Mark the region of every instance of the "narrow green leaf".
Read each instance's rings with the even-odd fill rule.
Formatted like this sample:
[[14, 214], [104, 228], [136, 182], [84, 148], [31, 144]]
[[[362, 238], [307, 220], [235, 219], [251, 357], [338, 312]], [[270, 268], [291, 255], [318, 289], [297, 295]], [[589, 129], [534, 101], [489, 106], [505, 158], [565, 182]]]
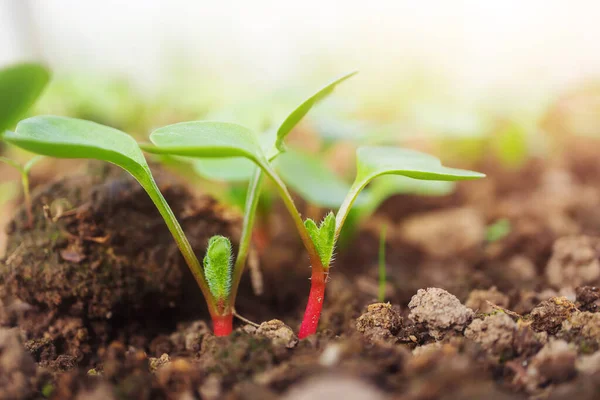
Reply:
[[246, 158], [236, 157], [231, 158], [199, 158], [194, 160], [193, 163], [194, 171], [203, 178], [211, 180], [229, 182], [245, 182], [251, 179], [256, 167], [254, 163]]
[[279, 128], [277, 134], [277, 139], [275, 145], [276, 149], [282, 152], [285, 151], [283, 142], [285, 138], [291, 131], [311, 109], [316, 104], [325, 98], [333, 92], [337, 85], [348, 79], [357, 73], [356, 71], [338, 78], [323, 88], [306, 100], [293, 111], [284, 121]]
[[216, 235], [210, 238], [206, 254], [203, 262], [205, 275], [210, 291], [215, 298], [221, 300], [227, 299], [230, 293], [231, 288], [232, 266], [232, 248], [230, 240], [223, 236]]
[[12, 127], [22, 117], [38, 98], [49, 81], [50, 77], [49, 71], [43, 66], [36, 64], [18, 64], [0, 70], [0, 136], [7, 129]]
[[313, 242], [325, 269], [328, 269], [332, 260], [335, 243], [335, 215], [330, 211], [318, 227], [312, 219], [308, 219], [304, 222], [311, 239]]
[[255, 135], [252, 131], [240, 125], [226, 122], [202, 121], [194, 121], [180, 123], [163, 127], [156, 130], [150, 135], [150, 140], [154, 143], [155, 147], [143, 145], [143, 149], [149, 152], [186, 156], [210, 158], [215, 157], [246, 157], [260, 164], [266, 163], [266, 159]]

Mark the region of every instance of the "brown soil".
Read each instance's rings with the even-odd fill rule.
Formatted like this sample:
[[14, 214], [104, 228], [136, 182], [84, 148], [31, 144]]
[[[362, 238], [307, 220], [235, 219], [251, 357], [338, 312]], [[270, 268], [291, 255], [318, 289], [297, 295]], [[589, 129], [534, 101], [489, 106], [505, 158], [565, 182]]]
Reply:
[[[318, 399], [341, 395], [345, 399], [511, 399], [515, 398], [596, 399], [600, 390], [600, 188], [600, 161], [591, 154], [571, 151], [569, 158], [551, 161], [533, 160], [519, 171], [506, 171], [491, 163], [480, 167], [490, 176], [485, 180], [461, 184], [453, 195], [440, 198], [397, 196], [387, 201], [361, 229], [349, 248], [342, 248], [332, 271], [318, 334], [300, 342], [295, 336], [308, 292], [308, 261], [286, 218], [277, 208], [271, 219], [273, 237], [261, 257], [264, 293], [256, 297], [246, 276], [238, 299], [238, 311], [261, 326], [238, 324], [232, 336], [218, 339], [211, 334], [204, 303], [159, 214], [136, 182], [116, 169], [93, 164], [86, 176], [63, 179], [35, 190], [35, 227], [28, 229], [21, 209], [9, 225], [6, 257], [0, 262], [0, 399]], [[194, 196], [168, 174], [158, 173], [160, 186], [201, 258], [209, 236], [218, 233], [239, 239], [240, 216], [205, 196]], [[388, 304], [377, 303], [377, 255], [380, 222], [388, 223]], [[486, 240], [487, 227], [503, 217], [511, 223], [510, 233], [494, 242]]]

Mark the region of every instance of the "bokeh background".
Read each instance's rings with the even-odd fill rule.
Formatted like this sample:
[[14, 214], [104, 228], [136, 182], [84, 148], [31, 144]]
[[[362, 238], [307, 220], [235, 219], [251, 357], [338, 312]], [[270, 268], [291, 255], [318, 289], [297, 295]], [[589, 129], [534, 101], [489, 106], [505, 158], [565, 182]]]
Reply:
[[[519, 168], [530, 156], [547, 157], [575, 136], [600, 136], [600, 24], [600, 3], [593, 1], [512, 1], [492, 2], [470, 1], [348, 1], [344, 2], [309, 0], [293, 3], [261, 0], [210, 2], [159, 0], [134, 1], [0, 0], [0, 67], [23, 61], [38, 61], [50, 67], [53, 80], [29, 114], [57, 114], [84, 118], [117, 127], [144, 141], [153, 128], [180, 121], [211, 118], [242, 123], [260, 131], [275, 127], [301, 100], [332, 79], [355, 69], [361, 72], [337, 90], [336, 95], [312, 111], [300, 130], [309, 136], [358, 143], [393, 143], [423, 149], [461, 166], [472, 167], [488, 158], [499, 159], [507, 168]], [[353, 152], [342, 147], [325, 156], [332, 170], [351, 179]], [[16, 198], [19, 189], [17, 172], [3, 165], [0, 174], [1, 204]], [[33, 184], [73, 169], [47, 160], [44, 168], [33, 170]], [[292, 143], [315, 153], [321, 148], [311, 140], [291, 138]], [[31, 156], [7, 147], [2, 152], [25, 162]]]

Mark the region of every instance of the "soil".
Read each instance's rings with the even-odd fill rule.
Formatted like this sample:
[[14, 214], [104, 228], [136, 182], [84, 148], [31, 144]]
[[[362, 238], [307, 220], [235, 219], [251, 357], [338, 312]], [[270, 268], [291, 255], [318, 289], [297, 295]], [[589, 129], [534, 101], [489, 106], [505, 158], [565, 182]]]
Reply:
[[[348, 399], [597, 399], [600, 393], [600, 180], [600, 162], [594, 152], [573, 149], [560, 159], [534, 159], [518, 170], [506, 170], [492, 161], [478, 167], [489, 175], [484, 181], [461, 183], [454, 194], [436, 199], [404, 195], [391, 198], [360, 229], [350, 246], [341, 249], [331, 273], [318, 334], [300, 341], [296, 335], [309, 289], [308, 261], [280, 204], [271, 217], [271, 237], [260, 255], [262, 294], [256, 296], [246, 275], [238, 297], [238, 311], [258, 326], [238, 321], [231, 337], [213, 337], [205, 304], [162, 220], [139, 185], [125, 173], [102, 164], [91, 164], [86, 174], [58, 180], [34, 190], [34, 227], [28, 228], [21, 208], [7, 227], [7, 252], [0, 264], [0, 399], [328, 399], [335, 395]], [[205, 195], [195, 195], [166, 172], [156, 171], [158, 183], [201, 258], [209, 237], [218, 233], [239, 241], [241, 216]], [[377, 303], [377, 259], [380, 222], [388, 224], [386, 303]], [[506, 236], [488, 240], [487, 227], [502, 219], [511, 222]]]

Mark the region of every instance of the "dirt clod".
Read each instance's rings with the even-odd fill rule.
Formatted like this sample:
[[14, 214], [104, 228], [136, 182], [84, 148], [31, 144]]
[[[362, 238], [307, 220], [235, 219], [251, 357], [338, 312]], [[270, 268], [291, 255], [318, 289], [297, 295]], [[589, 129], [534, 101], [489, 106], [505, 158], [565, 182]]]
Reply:
[[590, 353], [598, 350], [600, 346], [600, 314], [588, 312], [577, 312], [568, 319], [563, 321], [559, 335], [559, 336], [577, 344], [582, 353]]
[[361, 333], [368, 339], [373, 341], [380, 340], [388, 340], [394, 338], [398, 333], [402, 327], [403, 320], [398, 311], [394, 309], [390, 303], [375, 303], [367, 306], [367, 311], [358, 318], [356, 322], [356, 330]]
[[563, 321], [567, 320], [571, 315], [577, 311], [575, 305], [564, 297], [554, 297], [541, 303], [532, 310], [529, 316], [532, 321], [532, 328], [539, 332], [546, 332], [553, 334], [559, 330]]
[[509, 303], [509, 297], [497, 290], [496, 286], [486, 290], [481, 290], [479, 289], [471, 291], [467, 300], [465, 306], [480, 313], [491, 313], [495, 309], [488, 303], [504, 308], [508, 307]]
[[577, 356], [577, 352], [574, 346], [562, 340], [552, 340], [542, 348], [533, 358], [527, 369], [527, 391], [534, 393], [542, 386], [551, 383], [558, 383], [566, 381], [572, 378], [576, 373], [575, 363]]
[[328, 399], [334, 397], [349, 400], [384, 400], [383, 394], [375, 387], [355, 378], [339, 376], [328, 376], [326, 377], [318, 378], [307, 381], [293, 389], [284, 396], [284, 400], [301, 400]]
[[254, 334], [263, 336], [270, 339], [274, 346], [283, 346], [288, 348], [292, 348], [296, 346], [298, 342], [298, 339], [291, 328], [279, 320], [276, 319], [261, 323]]
[[421, 214], [410, 217], [401, 225], [400, 232], [403, 239], [435, 258], [444, 259], [467, 251], [479, 245], [484, 240], [485, 225], [481, 216], [474, 208], [458, 208]]
[[592, 286], [585, 286], [576, 288], [576, 305], [579, 310], [584, 311], [588, 311], [593, 312], [597, 311], [600, 304], [600, 288]]
[[5, 400], [28, 398], [35, 388], [36, 370], [36, 366], [33, 359], [24, 349], [19, 334], [18, 330], [0, 328], [0, 399]]
[[484, 319], [476, 319], [469, 325], [465, 331], [465, 337], [466, 337], [478, 343], [487, 351], [498, 356], [505, 356], [513, 352], [513, 342], [517, 328], [517, 324], [506, 314], [502, 312], [485, 317]]
[[428, 288], [427, 290], [419, 289], [416, 295], [413, 296], [408, 306], [410, 310], [409, 318], [415, 323], [421, 325], [428, 330], [430, 335], [437, 340], [441, 339], [449, 332], [462, 332], [466, 326], [474, 316], [473, 310], [462, 305], [457, 297], [442, 289], [436, 288]]
[[600, 279], [600, 238], [587, 236], [569, 236], [558, 239], [554, 244], [552, 256], [547, 265], [546, 270], [546, 275], [549, 283], [556, 288], [569, 287], [573, 288], [584, 285], [588, 285], [598, 283]]

